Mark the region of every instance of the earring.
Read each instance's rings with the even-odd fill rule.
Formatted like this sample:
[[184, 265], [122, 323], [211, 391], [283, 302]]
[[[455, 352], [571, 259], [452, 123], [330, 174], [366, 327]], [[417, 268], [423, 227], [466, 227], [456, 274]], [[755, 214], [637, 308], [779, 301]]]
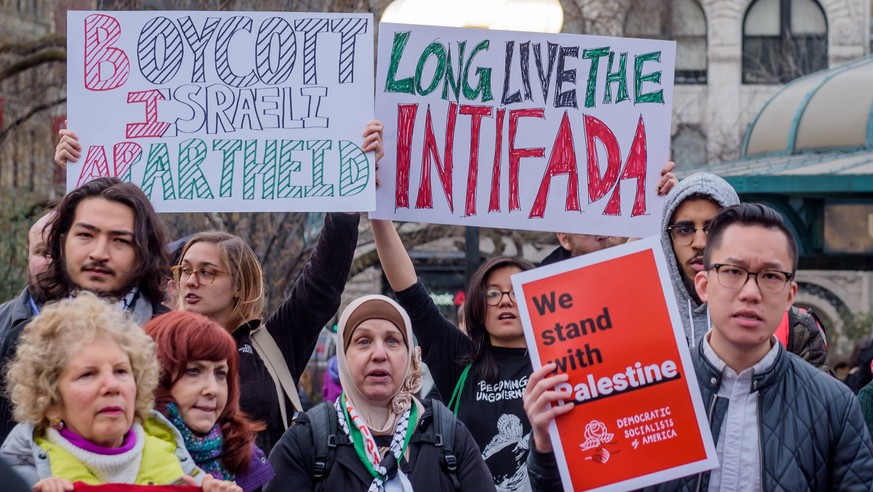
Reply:
[[65, 426], [63, 419], [59, 417], [56, 417], [51, 420], [50, 425], [54, 430], [59, 431], [63, 430]]

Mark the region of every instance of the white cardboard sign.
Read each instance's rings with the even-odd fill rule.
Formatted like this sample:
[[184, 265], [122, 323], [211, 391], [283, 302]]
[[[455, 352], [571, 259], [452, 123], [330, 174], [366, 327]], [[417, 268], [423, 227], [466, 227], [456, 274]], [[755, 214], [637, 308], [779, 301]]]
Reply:
[[675, 42], [562, 34], [545, 34], [390, 24], [381, 23], [376, 86], [376, 115], [385, 125], [386, 156], [380, 164], [375, 218], [533, 230], [643, 237], [657, 233], [664, 199], [655, 193], [661, 170], [668, 159], [675, 47]]
[[159, 212], [224, 211], [336, 211], [369, 210], [375, 206], [374, 157], [361, 151], [362, 131], [373, 115], [373, 27], [371, 14], [173, 11], [100, 12], [72, 11], [68, 13], [68, 127], [77, 133], [84, 152], [78, 162], [67, 167], [67, 190], [101, 176], [116, 176], [142, 187]]

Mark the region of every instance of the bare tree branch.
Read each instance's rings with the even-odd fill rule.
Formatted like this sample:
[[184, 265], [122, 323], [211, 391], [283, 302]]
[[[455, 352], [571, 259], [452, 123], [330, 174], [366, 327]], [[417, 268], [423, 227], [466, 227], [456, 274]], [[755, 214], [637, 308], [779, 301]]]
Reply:
[[62, 104], [66, 103], [66, 96], [52, 101], [34, 106], [24, 115], [18, 118], [7, 126], [5, 129], [0, 130], [0, 143], [2, 143], [9, 134], [28, 120], [35, 115], [41, 112]]
[[66, 37], [62, 36], [51, 36], [34, 40], [17, 43], [13, 43], [4, 45], [0, 45], [0, 55], [28, 56], [41, 51], [51, 49], [65, 49], [66, 45]]
[[66, 62], [66, 53], [65, 49], [47, 49], [29, 56], [12, 64], [0, 71], [0, 82], [19, 74], [44, 64], [56, 62]]
[[[457, 237], [463, 234], [461, 226], [453, 226], [432, 224], [428, 226], [406, 231], [399, 231], [400, 238], [405, 247], [409, 250], [415, 249], [418, 246], [449, 237]], [[350, 277], [354, 277], [368, 268], [378, 263], [378, 255], [375, 249], [359, 255], [353, 260]]]

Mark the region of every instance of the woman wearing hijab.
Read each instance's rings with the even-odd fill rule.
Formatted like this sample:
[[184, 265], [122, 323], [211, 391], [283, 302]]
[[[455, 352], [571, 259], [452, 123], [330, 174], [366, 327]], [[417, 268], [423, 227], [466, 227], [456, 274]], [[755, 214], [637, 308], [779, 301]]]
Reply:
[[[445, 490], [494, 490], [494, 484], [475, 443], [466, 428], [443, 407], [439, 414], [449, 416], [453, 425], [447, 426], [453, 434], [453, 450], [457, 460], [457, 469], [452, 472], [441, 464], [441, 449], [432, 443], [435, 423], [435, 402], [422, 403], [413, 396], [421, 387], [420, 352], [413, 344], [411, 324], [408, 315], [396, 302], [384, 296], [372, 295], [356, 299], [343, 312], [338, 325], [337, 355], [340, 377], [344, 391], [334, 404], [327, 402], [301, 416], [285, 434], [270, 454], [270, 460], [277, 476], [267, 487], [265, 491], [304, 490], [380, 491]], [[335, 457], [319, 479], [316, 463], [316, 439], [328, 439], [315, 430], [315, 413], [326, 406], [336, 420]]]

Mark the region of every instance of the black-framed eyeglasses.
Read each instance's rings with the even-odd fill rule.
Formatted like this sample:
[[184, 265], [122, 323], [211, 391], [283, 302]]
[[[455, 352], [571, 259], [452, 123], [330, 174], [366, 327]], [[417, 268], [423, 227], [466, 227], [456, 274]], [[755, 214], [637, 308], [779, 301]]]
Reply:
[[726, 288], [739, 289], [745, 285], [750, 277], [754, 277], [757, 285], [761, 292], [776, 293], [782, 292], [787, 284], [792, 280], [794, 274], [787, 272], [776, 270], [762, 270], [755, 272], [750, 271], [740, 266], [729, 264], [713, 264], [706, 270], [715, 269], [719, 284]]
[[689, 224], [676, 224], [678, 225], [673, 225], [666, 228], [673, 242], [679, 245], [690, 245], [694, 240], [697, 231], [702, 230], [705, 236], [708, 236], [709, 224], [707, 224], [702, 227], [695, 227]]
[[173, 272], [175, 279], [180, 282], [187, 282], [192, 275], [196, 276], [198, 283], [204, 285], [211, 285], [217, 276], [226, 275], [230, 274], [216, 269], [203, 267], [196, 269], [186, 265], [177, 265], [170, 268]]
[[504, 295], [508, 296], [509, 300], [513, 303], [517, 302], [516, 301], [514, 291], [511, 290], [507, 291], [501, 291], [497, 289], [488, 289], [485, 293], [485, 301], [487, 305], [494, 306], [499, 305], [502, 300]]

